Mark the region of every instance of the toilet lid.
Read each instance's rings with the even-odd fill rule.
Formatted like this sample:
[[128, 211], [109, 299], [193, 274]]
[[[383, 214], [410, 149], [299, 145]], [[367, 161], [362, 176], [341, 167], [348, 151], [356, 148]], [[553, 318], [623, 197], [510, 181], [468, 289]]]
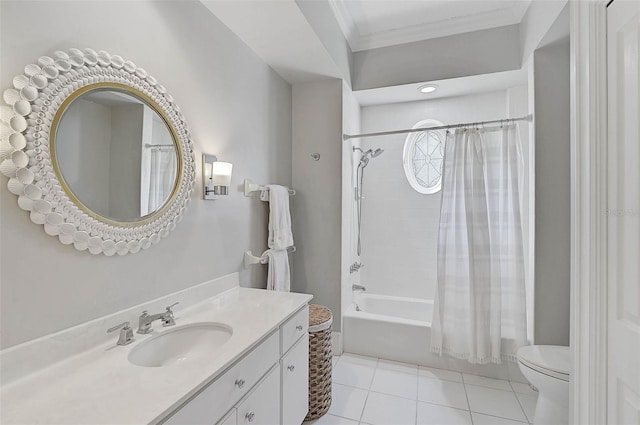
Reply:
[[571, 369], [571, 359], [569, 347], [560, 346], [538, 345], [533, 345], [520, 348], [517, 354], [518, 360], [526, 366], [538, 371], [562, 380], [569, 381], [569, 376]]

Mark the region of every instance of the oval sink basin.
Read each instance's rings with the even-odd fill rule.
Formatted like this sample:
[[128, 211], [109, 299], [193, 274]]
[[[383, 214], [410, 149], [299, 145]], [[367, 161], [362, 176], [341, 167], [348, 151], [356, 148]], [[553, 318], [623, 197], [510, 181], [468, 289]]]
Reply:
[[128, 356], [128, 360], [135, 365], [146, 367], [162, 367], [195, 359], [199, 359], [209, 356], [224, 345], [231, 337], [233, 333], [232, 327], [218, 323], [195, 323], [193, 324], [185, 325], [164, 331], [148, 340], [141, 343], [136, 347], [132, 349]]

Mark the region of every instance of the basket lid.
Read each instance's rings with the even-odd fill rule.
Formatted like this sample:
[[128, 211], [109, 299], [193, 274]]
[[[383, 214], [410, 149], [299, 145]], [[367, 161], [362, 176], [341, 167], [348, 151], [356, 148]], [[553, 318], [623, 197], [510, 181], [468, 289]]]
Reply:
[[309, 304], [309, 327], [315, 327], [319, 325], [328, 323], [329, 325], [332, 321], [332, 313], [330, 309], [324, 306], [319, 305], [315, 304]]

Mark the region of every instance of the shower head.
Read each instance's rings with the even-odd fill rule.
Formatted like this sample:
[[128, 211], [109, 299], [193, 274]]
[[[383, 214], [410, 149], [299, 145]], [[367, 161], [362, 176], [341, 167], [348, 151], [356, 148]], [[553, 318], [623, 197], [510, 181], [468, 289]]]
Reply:
[[380, 155], [384, 152], [384, 149], [382, 148], [378, 148], [374, 150], [376, 151], [371, 152], [371, 158], [375, 158]]
[[369, 157], [365, 155], [366, 156], [361, 157], [359, 165], [363, 167], [364, 167], [369, 163], [370, 159]]

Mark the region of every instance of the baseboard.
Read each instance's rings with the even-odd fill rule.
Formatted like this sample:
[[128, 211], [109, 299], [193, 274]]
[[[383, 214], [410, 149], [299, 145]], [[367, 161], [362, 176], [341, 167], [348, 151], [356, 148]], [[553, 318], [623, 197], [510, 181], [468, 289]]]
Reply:
[[332, 332], [331, 338], [332, 350], [334, 356], [337, 356], [342, 355], [343, 351], [342, 337], [342, 333], [340, 332]]

